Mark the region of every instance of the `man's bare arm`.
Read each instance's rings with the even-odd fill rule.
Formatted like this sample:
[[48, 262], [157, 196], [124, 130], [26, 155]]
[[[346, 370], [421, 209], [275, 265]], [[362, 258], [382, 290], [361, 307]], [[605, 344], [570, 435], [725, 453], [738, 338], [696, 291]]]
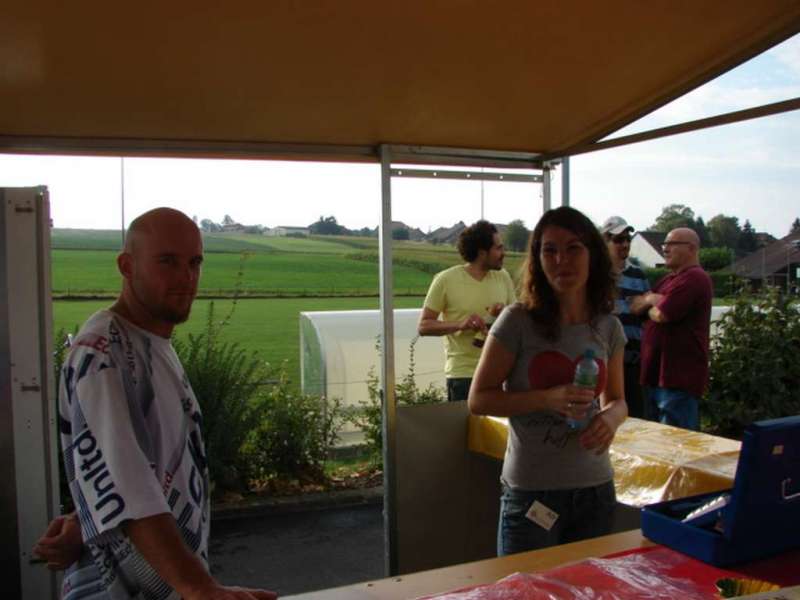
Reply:
[[278, 597], [274, 592], [221, 586], [212, 578], [199, 558], [194, 555], [185, 544], [172, 515], [165, 513], [140, 519], [128, 521], [123, 525], [125, 532], [142, 555], [161, 577], [166, 582], [177, 591], [184, 600], [273, 600]]
[[436, 336], [449, 335], [463, 330], [486, 331], [487, 327], [483, 318], [476, 314], [472, 314], [460, 321], [444, 321], [438, 319], [440, 313], [424, 306], [418, 324], [418, 333], [422, 336]]
[[647, 312], [648, 317], [655, 322], [660, 323], [664, 323], [668, 321], [663, 312], [658, 309], [657, 305], [661, 302], [665, 295], [652, 292], [649, 292], [644, 295], [647, 302], [650, 306]]

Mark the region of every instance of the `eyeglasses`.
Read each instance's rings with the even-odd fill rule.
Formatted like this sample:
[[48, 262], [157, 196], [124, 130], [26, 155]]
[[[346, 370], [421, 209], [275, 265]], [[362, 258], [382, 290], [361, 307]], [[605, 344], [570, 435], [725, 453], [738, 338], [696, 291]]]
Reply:
[[664, 249], [674, 246], [683, 245], [691, 245], [692, 243], [693, 242], [683, 241], [668, 241], [661, 244], [661, 247]]
[[632, 242], [631, 241], [631, 237], [626, 235], [622, 235], [618, 236], [611, 237], [611, 241], [615, 244], [619, 245]]

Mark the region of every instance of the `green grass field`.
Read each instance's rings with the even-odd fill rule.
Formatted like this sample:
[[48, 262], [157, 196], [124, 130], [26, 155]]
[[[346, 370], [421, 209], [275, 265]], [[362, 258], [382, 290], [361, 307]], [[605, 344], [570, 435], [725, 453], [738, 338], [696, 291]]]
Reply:
[[[290, 378], [299, 385], [299, 313], [303, 311], [377, 309], [379, 278], [377, 239], [339, 236], [314, 236], [307, 239], [225, 233], [204, 235], [205, 259], [199, 294], [189, 321], [175, 330], [177, 336], [203, 330], [210, 298], [224, 298], [215, 302], [216, 315], [221, 318], [230, 308], [242, 264], [241, 295], [235, 313], [224, 334], [225, 338], [259, 353], [263, 360], [276, 365], [287, 360]], [[71, 331], [95, 311], [109, 305], [118, 292], [121, 280], [114, 264], [121, 243], [119, 231], [74, 230], [56, 229], [52, 232], [52, 283], [55, 300], [53, 306], [55, 330]], [[395, 305], [399, 308], [420, 307], [433, 275], [438, 270], [463, 262], [453, 246], [396, 240], [393, 244]], [[508, 255], [507, 267], [511, 273], [522, 258], [518, 255]], [[88, 296], [98, 296], [101, 300], [77, 300]]]
[[[378, 264], [350, 259], [343, 255], [311, 255], [296, 253], [251, 253], [242, 261], [241, 255], [228, 253], [206, 253], [200, 287], [200, 295], [227, 296], [232, 294], [237, 283], [239, 269], [242, 264], [241, 290], [246, 294], [276, 296], [352, 296], [374, 295], [378, 293]], [[116, 252], [107, 250], [52, 250], [52, 291], [58, 297], [96, 294], [115, 295], [119, 288], [119, 277], [115, 263]], [[397, 264], [393, 272], [395, 294], [424, 294], [431, 281], [431, 275], [420, 270]]]
[[[239, 300], [233, 316], [224, 330], [224, 339], [236, 342], [249, 351], [256, 351], [263, 360], [275, 365], [285, 360], [292, 383], [299, 387], [300, 378], [299, 353], [299, 313], [305, 311], [379, 309], [379, 298], [278, 298], [274, 299], [249, 299]], [[53, 302], [54, 331], [71, 332], [97, 310], [108, 307], [111, 302], [107, 300], [81, 301], [58, 300]], [[200, 333], [205, 326], [209, 300], [196, 300], [190, 319], [174, 331], [177, 338], [189, 333]], [[403, 297], [395, 299], [395, 308], [416, 308], [422, 305], [423, 297]], [[230, 310], [232, 300], [216, 300], [214, 304], [216, 317], [220, 319]]]
[[[270, 297], [368, 296], [378, 294], [378, 268], [377, 240], [373, 238], [318, 236], [310, 238], [286, 238], [239, 234], [205, 234], [204, 239], [206, 254], [200, 289], [200, 297], [226, 297], [232, 294], [239, 278], [240, 264], [244, 266], [240, 288], [244, 295]], [[111, 297], [117, 293], [119, 282], [114, 260], [120, 244], [119, 232], [105, 231], [56, 229], [52, 236], [52, 285], [54, 296], [61, 298], [94, 296]], [[393, 244], [394, 266], [394, 289], [396, 295], [424, 295], [435, 272], [462, 262], [454, 247], [443, 245], [435, 246], [427, 243], [398, 241]], [[520, 254], [509, 254], [505, 266], [515, 278], [522, 259]]]

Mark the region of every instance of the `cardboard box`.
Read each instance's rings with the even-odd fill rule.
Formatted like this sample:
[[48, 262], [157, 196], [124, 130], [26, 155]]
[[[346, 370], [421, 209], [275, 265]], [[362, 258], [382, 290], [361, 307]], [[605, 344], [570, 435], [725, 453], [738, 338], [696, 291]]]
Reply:
[[[649, 539], [716, 566], [723, 566], [755, 560], [800, 547], [800, 416], [790, 417], [753, 423], [745, 430], [733, 489], [650, 505], [642, 508], [642, 532]], [[730, 501], [723, 508], [694, 522], [683, 523], [682, 519], [691, 512], [723, 494], [730, 494]]]

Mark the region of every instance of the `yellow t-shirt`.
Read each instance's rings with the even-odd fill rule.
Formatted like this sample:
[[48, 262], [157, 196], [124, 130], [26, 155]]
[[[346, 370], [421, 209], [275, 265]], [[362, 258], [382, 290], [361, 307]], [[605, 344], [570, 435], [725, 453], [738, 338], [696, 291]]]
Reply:
[[[517, 301], [511, 276], [504, 270], [490, 270], [482, 280], [478, 281], [469, 274], [463, 264], [442, 271], [435, 276], [426, 296], [424, 307], [440, 313], [440, 319], [447, 321], [459, 321], [474, 313], [486, 319], [490, 317], [486, 308], [497, 303], [508, 305]], [[446, 359], [445, 372], [446, 378], [472, 378], [482, 350], [474, 345], [475, 331], [460, 331], [444, 337]]]

